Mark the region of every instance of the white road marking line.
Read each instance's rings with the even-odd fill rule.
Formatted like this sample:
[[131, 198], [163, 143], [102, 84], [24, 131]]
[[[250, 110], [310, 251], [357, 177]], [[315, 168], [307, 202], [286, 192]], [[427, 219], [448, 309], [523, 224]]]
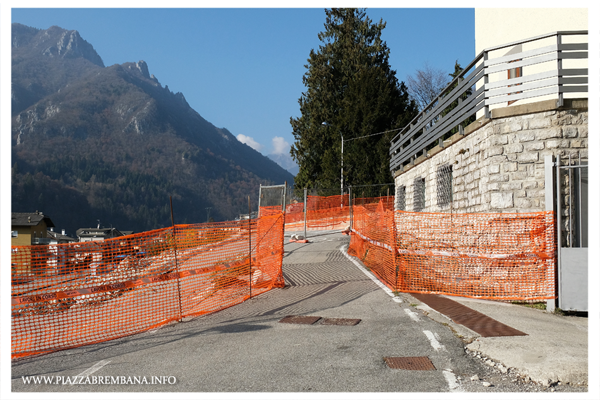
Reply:
[[392, 290], [385, 285], [380, 281], [372, 274], [362, 266], [359, 262], [349, 255], [346, 251], [348, 245], [344, 245], [340, 247], [340, 251], [352, 262], [368, 277], [374, 282], [386, 293], [393, 298], [395, 302], [401, 303], [402, 301], [400, 298], [396, 297]]
[[433, 348], [437, 351], [442, 350], [447, 350], [444, 348], [446, 347], [439, 343], [439, 342], [436, 338], [432, 332], [428, 331], [423, 331], [429, 340]]
[[446, 369], [442, 371], [443, 374], [445, 378], [448, 383], [449, 388], [451, 392], [459, 391], [460, 390], [456, 390], [460, 387], [456, 379], [456, 377], [451, 370]]
[[[110, 362], [109, 360], [102, 360], [100, 361], [76, 376], [76, 377], [83, 376], [81, 377], [86, 377], [97, 371]], [[73, 383], [70, 384], [72, 385], [79, 380], [75, 379]]]
[[420, 322], [420, 319], [419, 319], [417, 314], [408, 309], [404, 309], [405, 313], [412, 319], [416, 322]]

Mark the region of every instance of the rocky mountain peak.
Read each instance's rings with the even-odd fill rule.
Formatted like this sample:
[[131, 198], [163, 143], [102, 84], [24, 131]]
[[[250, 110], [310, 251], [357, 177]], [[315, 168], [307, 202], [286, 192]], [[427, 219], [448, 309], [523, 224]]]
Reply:
[[141, 60], [136, 63], [137, 68], [140, 70], [140, 71], [144, 77], [150, 79], [150, 76], [148, 67], [146, 62], [142, 60]]
[[104, 63], [91, 44], [84, 40], [76, 30], [66, 30], [57, 26], [53, 26], [45, 30], [41, 30], [29, 27], [20, 24], [12, 23], [12, 48], [21, 48], [28, 44], [33, 52], [48, 57], [52, 57], [68, 59], [84, 58], [96, 65], [104, 68]]

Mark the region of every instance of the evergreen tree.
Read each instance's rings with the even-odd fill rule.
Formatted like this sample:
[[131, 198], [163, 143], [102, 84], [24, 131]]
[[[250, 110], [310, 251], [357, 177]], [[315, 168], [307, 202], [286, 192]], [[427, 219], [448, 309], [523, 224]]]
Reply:
[[322, 43], [317, 51], [311, 50], [303, 81], [306, 88], [299, 100], [301, 116], [290, 120], [295, 141], [290, 152], [301, 168], [294, 181], [297, 187], [335, 187], [340, 184], [341, 148], [341, 135], [344, 139], [344, 185], [360, 185], [390, 183], [392, 178], [389, 168], [389, 152], [390, 140], [397, 132], [393, 132], [347, 141], [359, 137], [403, 127], [417, 114], [416, 105], [409, 98], [404, 82], [399, 82], [389, 64], [390, 50], [380, 36], [387, 23], [381, 21], [374, 25], [363, 9], [326, 9], [325, 31], [317, 35]]

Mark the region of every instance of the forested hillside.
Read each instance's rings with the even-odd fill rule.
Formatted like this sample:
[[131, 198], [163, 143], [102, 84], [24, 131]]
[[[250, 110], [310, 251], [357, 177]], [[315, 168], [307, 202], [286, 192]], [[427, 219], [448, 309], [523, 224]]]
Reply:
[[76, 31], [67, 31], [56, 26], [42, 31], [13, 23], [12, 102], [12, 212], [23, 212], [39, 210], [50, 216], [55, 224], [73, 234], [77, 228], [95, 226], [99, 219], [104, 226], [113, 226], [123, 230], [143, 231], [170, 225], [169, 196], [173, 196], [175, 223], [206, 222], [206, 207], [212, 207], [211, 216], [216, 220], [228, 220], [247, 212], [247, 195], [256, 207], [259, 184], [292, 183], [294, 177], [271, 160], [238, 141], [228, 130], [215, 127], [189, 106], [182, 93], [173, 93], [150, 74], [148, 65], [142, 61], [106, 67], [91, 45], [83, 40]]

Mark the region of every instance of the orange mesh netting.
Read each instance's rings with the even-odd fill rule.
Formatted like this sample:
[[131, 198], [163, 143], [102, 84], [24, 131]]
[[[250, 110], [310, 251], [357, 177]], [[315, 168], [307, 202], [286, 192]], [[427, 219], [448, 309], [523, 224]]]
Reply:
[[[349, 204], [349, 195], [337, 195], [328, 197], [312, 196], [307, 196], [306, 230], [324, 230], [345, 229], [349, 226], [352, 217], [351, 212], [352, 208]], [[287, 231], [296, 231], [304, 229], [304, 203], [295, 203], [286, 206], [286, 222], [285, 226]], [[385, 209], [393, 210], [394, 206], [394, 196], [386, 196], [382, 197], [366, 198], [353, 199], [353, 205], [360, 205], [377, 207], [379, 202], [383, 202]]]
[[296, 203], [290, 204], [286, 206], [285, 225], [285, 229], [289, 231], [293, 231], [302, 230], [304, 227], [304, 202], [300, 203]]
[[376, 208], [380, 206], [381, 203], [385, 210], [394, 210], [394, 206], [395, 196], [384, 196], [382, 197], [360, 198], [353, 199], [353, 206], [364, 206], [368, 208]]
[[408, 292], [433, 293], [499, 300], [538, 300], [555, 298], [555, 254], [554, 221], [553, 212], [477, 214], [421, 213], [387, 210], [382, 201], [378, 206], [356, 206], [353, 210], [353, 232], [349, 252], [358, 257], [384, 282], [393, 289]]
[[253, 220], [178, 226], [97, 242], [89, 242], [44, 246], [21, 246], [12, 248], [12, 357], [15, 358], [104, 341], [154, 328], [185, 317], [202, 315], [229, 307], [272, 288], [283, 286], [282, 269], [284, 216], [280, 213]]
[[[323, 230], [344, 229], [348, 227], [350, 223], [349, 195], [337, 195], [328, 197], [312, 196], [307, 196], [307, 202], [306, 225], [307, 230]], [[304, 203], [289, 204], [286, 208], [286, 230], [291, 231], [304, 229]]]

